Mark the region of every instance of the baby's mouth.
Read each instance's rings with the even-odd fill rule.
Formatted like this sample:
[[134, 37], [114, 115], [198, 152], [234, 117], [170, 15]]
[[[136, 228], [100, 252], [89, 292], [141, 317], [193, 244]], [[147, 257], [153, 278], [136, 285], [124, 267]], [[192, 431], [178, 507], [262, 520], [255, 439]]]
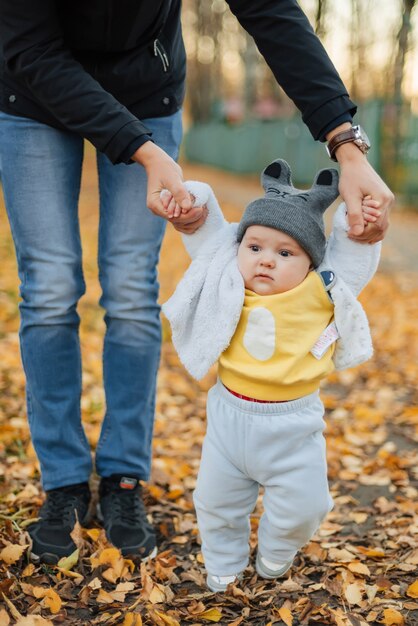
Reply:
[[266, 274], [263, 274], [261, 273], [256, 275], [256, 278], [263, 278], [273, 280], [272, 277]]

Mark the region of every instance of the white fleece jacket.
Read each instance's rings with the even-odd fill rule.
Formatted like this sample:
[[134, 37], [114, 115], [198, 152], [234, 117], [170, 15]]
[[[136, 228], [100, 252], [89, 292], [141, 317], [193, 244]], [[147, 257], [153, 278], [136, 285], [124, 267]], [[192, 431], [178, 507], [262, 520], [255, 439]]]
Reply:
[[[191, 235], [182, 235], [183, 241], [192, 261], [172, 296], [161, 308], [171, 324], [173, 343], [184, 366], [194, 378], [200, 380], [228, 346], [235, 331], [241, 314], [245, 292], [243, 279], [238, 269], [236, 233], [238, 225], [226, 221], [210, 186], [202, 182], [188, 181], [185, 186], [195, 198], [194, 206], [208, 205], [208, 216], [204, 225]], [[332, 271], [335, 277], [329, 289], [334, 305], [335, 322], [340, 336], [333, 357], [335, 367], [339, 370], [355, 366], [369, 359], [373, 352], [369, 326], [365, 312], [356, 297], [376, 272], [380, 256], [381, 244], [360, 244], [349, 239], [345, 205], [341, 203], [334, 216], [332, 232], [328, 240], [324, 260], [316, 271]]]

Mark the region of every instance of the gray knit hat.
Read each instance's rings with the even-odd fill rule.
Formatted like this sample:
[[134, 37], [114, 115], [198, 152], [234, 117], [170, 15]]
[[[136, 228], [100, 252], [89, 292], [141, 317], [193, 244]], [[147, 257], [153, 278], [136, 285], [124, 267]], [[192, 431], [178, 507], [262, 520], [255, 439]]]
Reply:
[[252, 225], [262, 225], [277, 229], [284, 232], [296, 240], [310, 257], [315, 267], [321, 263], [325, 252], [326, 239], [324, 229], [323, 213], [339, 195], [338, 188], [338, 172], [334, 169], [325, 169], [318, 172], [311, 188], [306, 190], [300, 190], [294, 187], [291, 180], [291, 169], [286, 161], [279, 159], [267, 166], [261, 176], [261, 182], [266, 193], [264, 197], [255, 200], [247, 206], [238, 227], [237, 238], [240, 243], [247, 228]]

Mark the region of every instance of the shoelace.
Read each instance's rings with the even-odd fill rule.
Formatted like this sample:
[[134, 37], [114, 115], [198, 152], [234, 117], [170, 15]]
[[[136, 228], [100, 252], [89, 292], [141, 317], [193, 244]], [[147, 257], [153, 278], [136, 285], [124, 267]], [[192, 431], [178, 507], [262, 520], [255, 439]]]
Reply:
[[45, 508], [42, 512], [42, 518], [52, 524], [62, 524], [67, 522], [72, 523], [74, 520], [74, 509], [76, 509], [78, 502], [78, 498], [75, 496], [68, 493], [68, 492], [57, 491], [49, 493]]
[[129, 525], [137, 524], [139, 521], [142, 525], [146, 517], [146, 513], [145, 508], [141, 500], [136, 491], [123, 493], [119, 492], [110, 494], [113, 511], [114, 521]]

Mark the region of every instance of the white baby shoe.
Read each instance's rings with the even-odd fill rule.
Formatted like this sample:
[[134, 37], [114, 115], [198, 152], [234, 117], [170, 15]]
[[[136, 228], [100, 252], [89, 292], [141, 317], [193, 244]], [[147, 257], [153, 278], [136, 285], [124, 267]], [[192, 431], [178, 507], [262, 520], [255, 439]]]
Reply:
[[279, 563], [273, 562], [261, 556], [258, 551], [256, 559], [256, 570], [259, 576], [266, 579], [273, 579], [278, 578], [282, 576], [289, 570], [293, 563], [293, 559], [290, 561], [283, 563]]
[[214, 592], [225, 592], [229, 584], [237, 582], [242, 578], [242, 573], [236, 575], [222, 576], [213, 575], [208, 573], [207, 578], [207, 585], [210, 590]]

